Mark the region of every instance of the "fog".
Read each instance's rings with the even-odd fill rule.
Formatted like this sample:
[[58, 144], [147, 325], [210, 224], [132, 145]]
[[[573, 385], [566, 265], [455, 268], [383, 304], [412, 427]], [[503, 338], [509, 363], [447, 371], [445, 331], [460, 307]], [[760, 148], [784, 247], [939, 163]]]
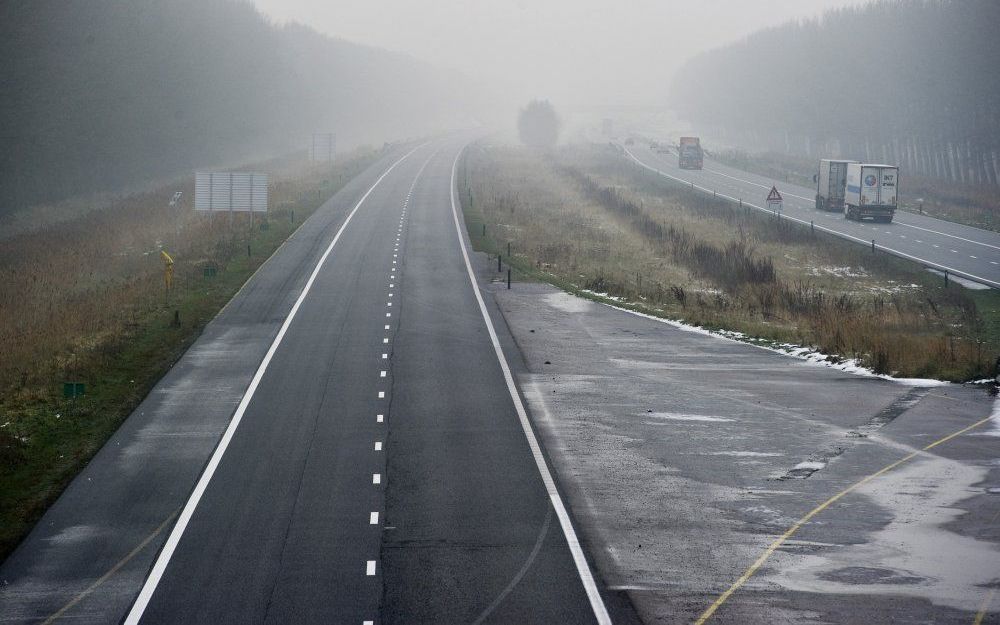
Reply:
[[[1000, 91], [995, 70], [997, 3], [990, 0], [773, 0], [767, 1], [719, 0], [550, 0], [539, 2], [496, 0], [377, 0], [19, 0], [0, 4], [0, 132], [8, 148], [0, 153], [0, 214], [91, 192], [120, 191], [186, 173], [197, 167], [226, 167], [302, 150], [312, 132], [337, 132], [340, 148], [405, 139], [473, 125], [512, 130], [518, 109], [534, 98], [549, 100], [565, 124], [560, 140], [571, 140], [602, 116], [620, 117], [611, 107], [642, 107], [642, 119], [631, 127], [645, 133], [695, 132], [715, 147], [773, 150], [812, 158], [821, 154], [897, 161], [922, 174], [957, 181], [995, 184], [1000, 177], [996, 113]], [[858, 93], [857, 65], [883, 93]]]
[[516, 101], [532, 97], [547, 97], [562, 106], [645, 105], [666, 103], [670, 79], [677, 68], [694, 54], [742, 38], [756, 30], [795, 19], [816, 17], [829, 8], [859, 4], [861, 0], [632, 0], [625, 2], [610, 0], [439, 0], [420, 2], [409, 0], [357, 0], [330, 2], [323, 0], [254, 0], [259, 9], [277, 21], [299, 21], [329, 35], [410, 54], [438, 66], [460, 70]]

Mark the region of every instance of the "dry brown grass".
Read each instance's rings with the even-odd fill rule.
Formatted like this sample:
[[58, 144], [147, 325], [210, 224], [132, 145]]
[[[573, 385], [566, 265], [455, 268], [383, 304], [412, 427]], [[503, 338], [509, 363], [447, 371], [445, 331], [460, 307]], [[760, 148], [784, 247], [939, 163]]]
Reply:
[[617, 296], [655, 312], [709, 327], [741, 331], [753, 337], [812, 346], [828, 353], [858, 358], [878, 371], [913, 376], [965, 379], [987, 375], [999, 347], [984, 329], [975, 301], [959, 288], [944, 289], [918, 268], [883, 254], [872, 254], [863, 248], [757, 214], [738, 211], [736, 207], [647, 175], [600, 148], [564, 148], [552, 154], [514, 148], [492, 147], [470, 150], [466, 162], [472, 205], [482, 214], [499, 248], [511, 241], [519, 259], [569, 285]]
[[[0, 240], [0, 346], [4, 345], [0, 366], [0, 389], [25, 388], [50, 383], [56, 377], [71, 374], [80, 361], [134, 329], [145, 314], [165, 305], [164, 266], [159, 250], [165, 250], [175, 258], [174, 290], [182, 290], [202, 274], [203, 266], [214, 265], [222, 271], [239, 250], [245, 250], [250, 237], [248, 214], [237, 214], [231, 227], [228, 216], [199, 214], [192, 210], [193, 179], [179, 187], [175, 185], [118, 200], [103, 208], [85, 210], [77, 219], [56, 219], [45, 227]], [[268, 163], [280, 172], [273, 176], [270, 221], [289, 222], [291, 206], [298, 202], [301, 189], [333, 175], [327, 168], [314, 168], [301, 161]], [[175, 208], [166, 205], [174, 190], [183, 190], [182, 200]], [[307, 217], [304, 204], [296, 219]]]
[[[200, 215], [191, 211], [192, 181], [183, 187], [185, 201], [175, 208], [166, 205], [176, 185], [118, 200], [105, 207], [91, 207], [74, 218], [56, 210], [52, 218], [0, 240], [0, 411], [0, 558], [6, 554], [136, 405], [250, 275], [319, 204], [377, 157], [367, 149], [332, 165], [311, 167], [299, 158], [262, 164], [261, 169], [272, 172], [271, 207], [264, 230], [258, 217], [251, 237], [247, 215], [237, 215], [232, 229], [227, 215]], [[173, 289], [166, 299], [160, 250], [165, 248], [175, 259]], [[64, 381], [85, 382], [87, 395], [71, 402], [61, 396]], [[216, 267], [216, 277], [203, 276], [205, 266]], [[48, 210], [33, 213], [44, 220]]]

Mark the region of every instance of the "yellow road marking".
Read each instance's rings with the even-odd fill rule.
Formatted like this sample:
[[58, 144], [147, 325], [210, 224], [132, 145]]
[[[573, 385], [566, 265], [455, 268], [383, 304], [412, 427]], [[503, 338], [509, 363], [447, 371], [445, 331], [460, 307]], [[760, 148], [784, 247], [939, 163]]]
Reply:
[[995, 586], [988, 594], [977, 613], [973, 622], [973, 625], [981, 625], [992, 602], [992, 600], [997, 591]]
[[168, 518], [130, 552], [103, 575], [73, 599], [60, 609], [45, 620], [41, 625], [50, 625], [53, 623], [74, 606], [90, 594], [119, 570], [140, 552], [176, 518], [181, 508], [176, 508], [168, 517]]
[[831, 497], [813, 509], [794, 524], [784, 533], [769, 545], [760, 557], [722, 594], [699, 616], [693, 625], [702, 625], [709, 620], [716, 611], [728, 600], [730, 596], [746, 583], [761, 567], [776, 550], [805, 524], [818, 514], [843, 497], [869, 482], [903, 464], [907, 462], [920, 454], [963, 434], [991, 420], [993, 416], [991, 415], [934, 442], [917, 451], [911, 453], [876, 472], [865, 477]]

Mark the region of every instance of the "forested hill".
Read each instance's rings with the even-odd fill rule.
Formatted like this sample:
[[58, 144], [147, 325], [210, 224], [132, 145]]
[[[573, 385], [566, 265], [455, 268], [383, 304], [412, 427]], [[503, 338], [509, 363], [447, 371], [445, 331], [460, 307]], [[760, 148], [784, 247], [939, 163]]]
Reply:
[[776, 150], [818, 158], [826, 155], [899, 163], [911, 172], [968, 183], [995, 185], [1000, 174], [1000, 55], [1000, 3], [995, 0], [884, 0], [862, 6], [831, 11], [818, 20], [791, 23], [756, 33], [745, 40], [695, 57], [677, 73], [672, 90], [673, 104], [681, 115], [712, 135], [747, 149]]
[[225, 0], [5, 0], [0, 6], [0, 152], [0, 213], [36, 203], [94, 191], [111, 190], [206, 165], [237, 162], [306, 147], [312, 132], [336, 131], [340, 143], [415, 135], [468, 119], [467, 90], [452, 77], [405, 56], [331, 39], [302, 26], [273, 26], [249, 4]]

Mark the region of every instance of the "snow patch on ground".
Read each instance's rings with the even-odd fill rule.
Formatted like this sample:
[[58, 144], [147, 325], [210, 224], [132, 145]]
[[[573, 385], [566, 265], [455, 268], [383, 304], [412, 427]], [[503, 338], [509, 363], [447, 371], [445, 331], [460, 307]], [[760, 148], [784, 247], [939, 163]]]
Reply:
[[554, 308], [569, 313], [577, 313], [584, 312], [594, 305], [592, 301], [577, 297], [565, 292], [557, 292], [544, 296], [545, 302]]
[[807, 470], [816, 471], [821, 469], [825, 467], [827, 463], [815, 461], [805, 461], [801, 462], [793, 467], [793, 470]]
[[[896, 378], [888, 375], [878, 374], [868, 368], [863, 366], [855, 359], [844, 359], [826, 354], [812, 348], [791, 344], [778, 344], [750, 337], [740, 332], [727, 330], [711, 330], [688, 324], [681, 320], [669, 319], [602, 302], [605, 305], [617, 310], [670, 325], [678, 329], [697, 334], [730, 340], [800, 359], [810, 364], [837, 369], [845, 372], [865, 377], [877, 378], [910, 386], [929, 387], [945, 386], [951, 384], [940, 380], [916, 378]], [[582, 292], [617, 302], [624, 302], [624, 299], [597, 292], [584, 290]]]
[[722, 451], [718, 452], [712, 452], [707, 455], [721, 456], [744, 457], [778, 457], [784, 455], [780, 453], [765, 452], [745, 451]]
[[644, 416], [660, 419], [680, 421], [709, 422], [733, 422], [735, 419], [714, 416], [690, 414], [663, 412], [653, 412]]
[[810, 267], [809, 273], [814, 276], [830, 275], [842, 278], [855, 278], [868, 277], [869, 273], [861, 267], [856, 269], [849, 266], [844, 267], [822, 266], [817, 267]]
[[1000, 398], [994, 400], [994, 407], [991, 415], [990, 428], [982, 432], [983, 435], [996, 437], [1000, 437]]

